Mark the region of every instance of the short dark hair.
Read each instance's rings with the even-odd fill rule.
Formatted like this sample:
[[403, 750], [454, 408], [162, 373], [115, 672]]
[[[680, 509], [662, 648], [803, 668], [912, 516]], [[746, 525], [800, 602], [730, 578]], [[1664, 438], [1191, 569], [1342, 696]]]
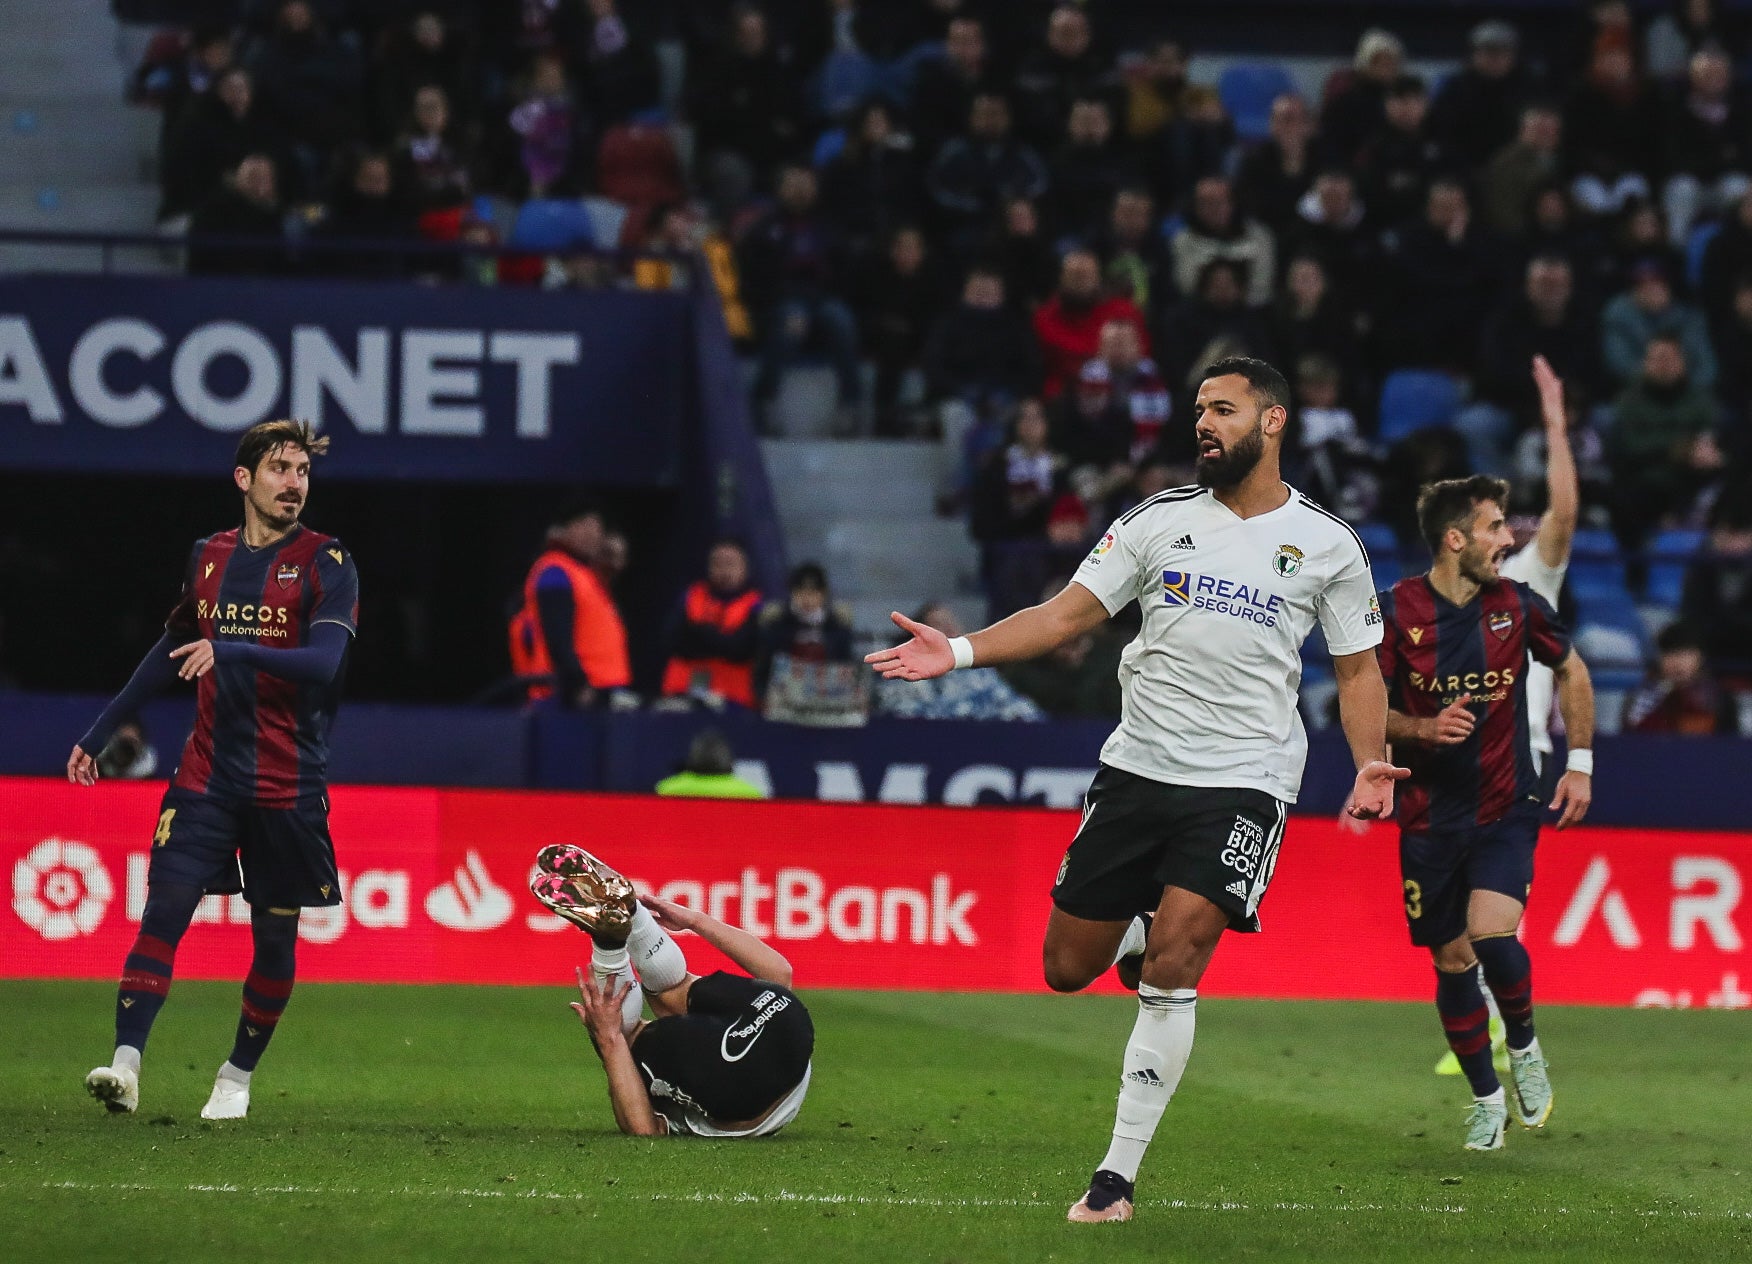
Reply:
[[1685, 650], [1700, 650], [1704, 648], [1703, 642], [1696, 628], [1681, 619], [1669, 625], [1658, 634], [1655, 643], [1658, 653], [1668, 653]]
[[1253, 392], [1268, 408], [1274, 406], [1289, 407], [1292, 395], [1289, 383], [1278, 369], [1260, 358], [1246, 356], [1229, 356], [1217, 360], [1205, 370], [1202, 380], [1231, 375], [1243, 376]]
[[695, 775], [728, 775], [734, 772], [733, 750], [726, 736], [716, 729], [706, 728], [697, 733], [690, 743], [684, 770]]
[[1399, 76], [1388, 86], [1387, 93], [1388, 97], [1399, 97], [1413, 95], [1424, 95], [1428, 92], [1425, 80], [1419, 75], [1408, 73]]
[[1444, 480], [1428, 484], [1420, 490], [1416, 507], [1419, 531], [1433, 555], [1439, 553], [1446, 532], [1452, 527], [1468, 532], [1472, 517], [1479, 504], [1490, 500], [1506, 508], [1510, 492], [1508, 481], [1485, 475], [1475, 475], [1468, 478]]
[[327, 454], [330, 442], [327, 436], [318, 435], [312, 423], [302, 420], [281, 419], [260, 423], [252, 427], [241, 436], [235, 455], [235, 465], [255, 475], [262, 460], [278, 449], [289, 446], [315, 456]]
[[792, 569], [788, 581], [788, 590], [793, 591], [800, 589], [813, 589], [826, 592], [828, 588], [826, 573], [820, 564], [813, 562], [805, 562]]
[[556, 505], [548, 520], [548, 526], [555, 528], [564, 527], [583, 518], [594, 516], [603, 521], [607, 526], [607, 517], [600, 502], [593, 497], [581, 495], [575, 496]]

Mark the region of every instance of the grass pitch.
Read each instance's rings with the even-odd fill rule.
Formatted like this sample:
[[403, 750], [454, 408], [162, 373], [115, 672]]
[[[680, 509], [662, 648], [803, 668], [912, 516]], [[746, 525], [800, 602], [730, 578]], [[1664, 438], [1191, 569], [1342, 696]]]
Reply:
[[1138, 1217], [1130, 1226], [1067, 1226], [1062, 1220], [1106, 1146], [1122, 1047], [1136, 1007], [1128, 998], [807, 993], [818, 1031], [815, 1083], [800, 1120], [777, 1139], [746, 1143], [630, 1140], [615, 1136], [599, 1070], [561, 990], [302, 986], [259, 1076], [250, 1120], [214, 1126], [197, 1117], [235, 1023], [236, 987], [180, 981], [152, 1039], [139, 1115], [111, 1117], [82, 1093], [82, 1074], [107, 1055], [112, 986], [82, 983], [0, 983], [0, 1257], [8, 1261], [420, 1261], [739, 1261], [1326, 1260], [1752, 1260], [1752, 1014], [1546, 1008], [1540, 1018], [1558, 1096], [1552, 1124], [1540, 1135], [1513, 1129], [1504, 1153], [1462, 1153], [1464, 1083], [1429, 1073], [1441, 1048], [1427, 1006], [1202, 1000], [1194, 1060], [1143, 1170]]

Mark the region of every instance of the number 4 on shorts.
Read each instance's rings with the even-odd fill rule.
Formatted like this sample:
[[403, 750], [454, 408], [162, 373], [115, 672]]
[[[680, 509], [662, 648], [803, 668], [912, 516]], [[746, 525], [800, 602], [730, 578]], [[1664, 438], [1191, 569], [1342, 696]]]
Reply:
[[169, 841], [172, 822], [178, 809], [172, 808], [163, 811], [159, 819], [153, 840], [155, 846], [161, 846]]

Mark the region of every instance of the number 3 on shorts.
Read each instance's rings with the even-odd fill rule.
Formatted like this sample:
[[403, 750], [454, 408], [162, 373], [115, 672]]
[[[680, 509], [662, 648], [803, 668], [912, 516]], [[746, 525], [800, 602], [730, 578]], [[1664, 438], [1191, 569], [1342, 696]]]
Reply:
[[153, 840], [155, 846], [161, 846], [169, 842], [172, 823], [178, 809], [172, 808], [164, 810], [159, 819]]
[[1417, 881], [1406, 879], [1404, 883], [1406, 912], [1409, 919], [1415, 920], [1421, 917], [1422, 912], [1421, 897], [1421, 886]]

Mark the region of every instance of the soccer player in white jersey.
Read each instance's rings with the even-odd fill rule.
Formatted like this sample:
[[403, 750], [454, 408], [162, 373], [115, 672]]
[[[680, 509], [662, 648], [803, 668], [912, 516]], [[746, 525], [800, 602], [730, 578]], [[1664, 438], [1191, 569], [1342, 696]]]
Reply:
[[1409, 774], [1385, 761], [1386, 692], [1374, 652], [1383, 632], [1366, 552], [1352, 528], [1281, 481], [1280, 456], [1290, 394], [1282, 373], [1260, 360], [1233, 356], [1211, 365], [1195, 399], [1198, 484], [1158, 493], [1115, 521], [1062, 593], [967, 637], [949, 638], [896, 612], [892, 620], [913, 639], [866, 659], [887, 679], [921, 680], [961, 668], [1031, 659], [1091, 630], [1135, 600], [1142, 604], [1143, 628], [1121, 658], [1124, 710], [1088, 794], [1082, 822], [1058, 872], [1043, 949], [1045, 980], [1055, 991], [1078, 992], [1123, 958], [1138, 981], [1139, 1013], [1126, 1048], [1112, 1143], [1068, 1219], [1083, 1223], [1131, 1219], [1137, 1169], [1191, 1054], [1197, 986], [1225, 929], [1253, 932], [1303, 771], [1307, 742], [1297, 709], [1301, 645], [1318, 620], [1334, 657], [1343, 727], [1358, 768], [1350, 809], [1360, 818], [1390, 815], [1395, 781]]

